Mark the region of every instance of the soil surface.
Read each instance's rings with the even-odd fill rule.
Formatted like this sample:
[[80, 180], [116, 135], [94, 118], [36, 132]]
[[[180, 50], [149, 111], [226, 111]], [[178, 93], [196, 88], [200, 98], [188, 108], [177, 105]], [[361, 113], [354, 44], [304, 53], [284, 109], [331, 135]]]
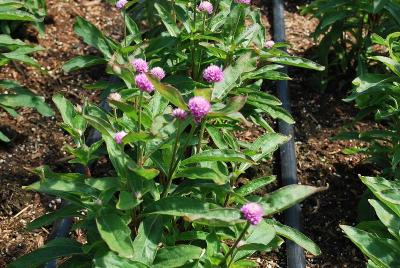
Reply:
[[[349, 156], [342, 153], [343, 148], [356, 145], [353, 141], [331, 141], [330, 137], [334, 136], [340, 132], [343, 125], [349, 122], [356, 112], [352, 104], [346, 104], [341, 100], [347, 93], [333, 88], [322, 93], [312, 78], [316, 73], [308, 71], [289, 70], [290, 74], [293, 79], [289, 84], [291, 92], [293, 114], [297, 122], [295, 129], [299, 179], [302, 184], [321, 186], [329, 186], [328, 190], [310, 198], [303, 203], [304, 232], [320, 246], [323, 253], [317, 257], [307, 254], [307, 267], [365, 267], [365, 261], [362, 255], [340, 230], [339, 224], [354, 225], [357, 221], [357, 204], [364, 189], [358, 178], [358, 174], [368, 175], [373, 172], [372, 168], [362, 163], [362, 156]], [[0, 129], [13, 139], [9, 144], [0, 143], [0, 267], [4, 267], [7, 263], [43, 245], [50, 231], [45, 228], [31, 232], [23, 231], [26, 224], [48, 211], [55, 209], [60, 201], [22, 190], [21, 186], [27, 185], [37, 179], [31, 172], [33, 168], [46, 164], [59, 171], [67, 171], [73, 168], [66, 163], [63, 146], [71, 141], [59, 127], [61, 120], [58, 114], [52, 118], [45, 118], [30, 109], [23, 109], [19, 111], [22, 116], [16, 119], [1, 111]], [[34, 55], [46, 71], [41, 71], [18, 64], [4, 67], [0, 75], [0, 79], [14, 79], [33, 91], [46, 97], [47, 102], [51, 104], [51, 97], [59, 91], [78, 105], [87, 98], [94, 99], [97, 94], [83, 90], [83, 85], [102, 79], [103, 70], [93, 69], [83, 72], [67, 74], [62, 71], [62, 64], [76, 55], [95, 54], [96, 51], [84, 45], [73, 32], [72, 28], [74, 19], [78, 16], [82, 16], [96, 25], [114, 39], [122, 38], [120, 15], [108, 4], [98, 0], [73, 0], [69, 1], [47, 0], [48, 14], [45, 37], [36, 41], [47, 50]], [[316, 44], [308, 36], [316, 26], [317, 22], [299, 14], [297, 6], [308, 1], [295, 1], [285, 8], [287, 40], [292, 46], [288, 52], [298, 55], [309, 55]], [[283, 247], [279, 252], [260, 256], [259, 261], [263, 267], [286, 267], [285, 252]], [[360, 129], [371, 129], [373, 123], [357, 124]], [[271, 15], [270, 9], [264, 8], [264, 15]], [[247, 135], [254, 136], [259, 132], [250, 131]], [[267, 30], [269, 21], [265, 19]]]

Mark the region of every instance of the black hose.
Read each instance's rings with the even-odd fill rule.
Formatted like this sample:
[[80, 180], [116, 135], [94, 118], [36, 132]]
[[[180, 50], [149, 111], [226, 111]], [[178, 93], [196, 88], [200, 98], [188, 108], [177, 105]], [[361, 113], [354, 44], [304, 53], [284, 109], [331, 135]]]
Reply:
[[[54, 222], [53, 226], [52, 231], [49, 236], [47, 242], [54, 239], [67, 236], [69, 232], [72, 225], [73, 219], [70, 217], [64, 218], [58, 220]], [[90, 146], [101, 139], [101, 134], [96, 130], [92, 128], [89, 131], [86, 141], [86, 146]], [[44, 268], [56, 268], [57, 266], [56, 258], [55, 260], [52, 260], [45, 264]], [[110, 110], [107, 100], [103, 100], [100, 105], [103, 110], [108, 111]], [[83, 174], [85, 173], [85, 167], [81, 165], [78, 165], [75, 170], [75, 172]], [[69, 205], [68, 201], [63, 200], [61, 206], [62, 207]], [[113, 77], [110, 82], [115, 81]]]
[[[294, 129], [292, 125], [280, 120], [279, 123], [279, 132], [284, 135], [290, 135], [291, 139], [286, 143], [280, 147], [280, 154], [281, 176], [282, 183], [284, 186], [298, 183], [297, 174], [297, 166], [294, 139]], [[273, 22], [274, 38], [275, 42], [285, 42], [285, 37], [284, 10], [283, 0], [273, 0]], [[286, 240], [287, 267], [292, 268], [305, 268], [305, 259], [304, 250], [294, 242]], [[300, 221], [301, 219], [301, 208], [298, 204], [288, 209], [284, 213], [284, 218], [285, 224], [300, 231], [301, 227]], [[290, 114], [291, 110], [288, 86], [288, 81], [278, 81], [277, 86], [278, 96], [282, 103], [282, 105]], [[285, 72], [288, 72], [285, 67]]]

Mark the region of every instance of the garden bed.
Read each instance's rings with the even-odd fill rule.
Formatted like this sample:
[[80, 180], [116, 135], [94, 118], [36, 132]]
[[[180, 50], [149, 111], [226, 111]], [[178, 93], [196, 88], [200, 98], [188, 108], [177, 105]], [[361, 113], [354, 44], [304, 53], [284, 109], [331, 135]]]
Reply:
[[[324, 94], [304, 77], [310, 77], [311, 72], [296, 72], [291, 74], [295, 79], [289, 83], [292, 94], [292, 108], [296, 122], [296, 138], [299, 178], [302, 184], [321, 186], [329, 185], [329, 189], [306, 200], [303, 205], [304, 232], [320, 246], [323, 253], [318, 257], [307, 256], [307, 267], [364, 267], [364, 259], [357, 249], [343, 234], [338, 224], [354, 225], [357, 219], [357, 203], [363, 191], [363, 187], [357, 178], [359, 173], [366, 175], [373, 172], [370, 167], [361, 164], [361, 157], [344, 155], [340, 150], [355, 144], [349, 141], [332, 142], [329, 138], [339, 133], [342, 125], [348, 121], [356, 114], [352, 104], [345, 104], [341, 99], [347, 94], [330, 88]], [[54, 118], [46, 119], [26, 108], [21, 119], [15, 120], [2, 112], [0, 128], [12, 138], [13, 142], [9, 144], [0, 144], [0, 268], [12, 260], [42, 246], [51, 230], [43, 229], [33, 232], [27, 232], [22, 229], [24, 225], [58, 205], [58, 200], [53, 200], [48, 197], [23, 191], [20, 187], [28, 184], [36, 179], [28, 170], [44, 164], [56, 167], [56, 171], [67, 171], [73, 168], [66, 163], [62, 146], [70, 142], [58, 126], [61, 121], [58, 115]], [[72, 22], [77, 15], [84, 17], [116, 39], [122, 36], [122, 31], [120, 17], [117, 11], [109, 5], [100, 1], [47, 1], [48, 13], [45, 38], [39, 38], [38, 43], [48, 50], [37, 54], [37, 59], [48, 72], [41, 73], [33, 69], [17, 65], [3, 68], [0, 78], [12, 78], [50, 100], [55, 93], [61, 92], [75, 103], [81, 103], [86, 98], [97, 100], [96, 94], [82, 89], [82, 85], [102, 79], [103, 70], [93, 69], [83, 72], [65, 74], [61, 69], [62, 64], [76, 55], [92, 54], [97, 52], [86, 47], [72, 31]], [[315, 44], [308, 37], [317, 23], [297, 14], [295, 6], [289, 6], [286, 16], [288, 42], [293, 45], [291, 52], [300, 55], [306, 54]], [[285, 255], [283, 248], [278, 252], [259, 257], [264, 267], [285, 267]], [[253, 137], [258, 134], [248, 131], [246, 135]], [[360, 128], [367, 129], [372, 126], [359, 124]], [[74, 233], [78, 237], [82, 234]]]

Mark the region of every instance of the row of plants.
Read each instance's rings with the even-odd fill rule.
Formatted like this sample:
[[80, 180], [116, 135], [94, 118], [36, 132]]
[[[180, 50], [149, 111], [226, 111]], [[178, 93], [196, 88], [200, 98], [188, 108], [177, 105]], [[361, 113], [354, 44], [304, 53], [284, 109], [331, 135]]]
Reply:
[[[83, 18], [77, 17], [73, 30], [86, 43], [99, 51], [98, 55], [82, 55], [65, 63], [64, 70], [70, 72], [102, 64], [112, 79], [85, 86], [89, 90], [100, 90], [110, 106], [109, 112], [101, 109], [99, 105], [87, 101], [79, 108], [61, 95], [54, 95], [53, 100], [63, 119], [62, 127], [73, 139], [75, 145], [65, 147], [74, 158], [69, 162], [84, 165], [86, 174], [53, 172], [49, 166], [38, 167], [35, 172], [41, 179], [25, 189], [61, 197], [69, 202], [58, 210], [42, 216], [29, 224], [29, 230], [52, 224], [54, 220], [64, 217], [75, 217], [73, 229], [83, 229], [87, 240], [84, 245], [70, 238], [55, 238], [41, 248], [16, 260], [9, 267], [38, 267], [52, 259], [64, 257], [59, 267], [257, 267], [256, 254], [279, 248], [287, 237], [315, 255], [321, 254], [319, 247], [299, 231], [284, 225], [273, 216], [322, 189], [304, 185], [292, 185], [279, 188], [262, 196], [255, 193], [276, 180], [274, 175], [254, 177], [252, 170], [256, 165], [266, 165], [276, 149], [291, 138], [274, 132], [271, 118], [295, 123], [290, 114], [282, 108], [280, 100], [263, 90], [263, 80], [290, 80], [282, 70], [285, 65], [322, 71], [322, 66], [303, 58], [292, 56], [281, 50], [286, 44], [265, 40], [266, 33], [261, 21], [260, 9], [251, 6], [249, 0], [193, 1], [134, 1], [118, 0], [115, 5], [124, 20], [124, 38], [118, 41], [111, 38]], [[254, 141], [244, 141], [239, 134], [251, 124], [264, 128], [264, 133]], [[90, 176], [99, 157], [109, 159], [110, 175], [103, 177]], [[86, 145], [86, 134], [89, 127], [101, 132], [102, 138], [90, 146]], [[237, 182], [249, 178], [243, 186]]]
[[[0, 67], [10, 64], [22, 63], [28, 66], [32, 66], [42, 71], [40, 64], [30, 54], [44, 50], [41, 46], [22, 41], [18, 38], [21, 34], [23, 28], [27, 27], [27, 25], [34, 25], [40, 34], [44, 35], [44, 19], [46, 15], [46, 9], [45, 0], [26, 0], [22, 1], [6, 0], [0, 2]], [[19, 116], [17, 109], [23, 107], [35, 108], [38, 112], [44, 116], [51, 116], [54, 114], [51, 108], [44, 102], [44, 98], [35, 94], [15, 81], [11, 80], [0, 80], [0, 87], [4, 90], [0, 96], [0, 107], [15, 118]], [[0, 141], [8, 142], [11, 140], [4, 133], [0, 131]]]
[[346, 129], [352, 129], [353, 124], [364, 119], [371, 119], [377, 122], [379, 127], [366, 131], [345, 131], [333, 139], [355, 139], [364, 142], [365, 146], [346, 148], [344, 152], [348, 154], [360, 153], [367, 155], [366, 162], [373, 163], [380, 173], [378, 177], [360, 176], [361, 180], [368, 188], [360, 201], [359, 210], [359, 218], [363, 220], [354, 227], [343, 225], [341, 227], [354, 244], [363, 252], [368, 259], [368, 267], [390, 268], [400, 266], [400, 242], [399, 238], [400, 214], [400, 183], [399, 179], [400, 171], [400, 112], [398, 104], [400, 100], [400, 36], [399, 27], [400, 1], [395, 0], [371, 1], [340, 1], [318, 0], [305, 7], [302, 11], [319, 19], [319, 24], [312, 36], [321, 41], [318, 47], [318, 55], [321, 61], [334, 70], [335, 76], [330, 77], [336, 79], [338, 74], [343, 75], [344, 79], [353, 79], [353, 88], [345, 101], [354, 103], [359, 110], [353, 122]]

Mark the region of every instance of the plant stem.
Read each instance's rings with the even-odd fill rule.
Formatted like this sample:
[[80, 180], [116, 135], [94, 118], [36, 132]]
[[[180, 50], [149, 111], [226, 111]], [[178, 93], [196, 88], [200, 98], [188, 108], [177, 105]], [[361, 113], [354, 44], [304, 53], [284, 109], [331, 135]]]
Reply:
[[123, 11], [124, 26], [124, 47], [128, 46], [127, 45], [127, 32], [126, 17], [126, 11], [124, 8], [123, 10], [122, 13]]
[[196, 0], [195, 0], [193, 6], [193, 25], [191, 35], [191, 57], [192, 77], [195, 81], [196, 79], [196, 72], [195, 55], [195, 46], [194, 37], [194, 33], [196, 33], [196, 19], [197, 15], [196, 4]]
[[162, 197], [165, 197], [168, 193], [172, 183], [172, 179], [174, 172], [175, 174], [174, 165], [176, 156], [180, 137], [181, 127], [181, 122], [178, 118], [178, 124], [177, 133], [173, 149], [173, 152], [167, 178], [167, 183], [162, 193]]
[[199, 139], [196, 149], [196, 153], [200, 153], [201, 152], [201, 148], [202, 142], [204, 135], [206, 124], [205, 120], [203, 121], [202, 121], [200, 130], [199, 135]]
[[219, 265], [221, 267], [229, 267], [230, 264], [230, 262], [228, 266], [226, 266], [226, 262], [229, 256], [231, 256], [234, 251], [236, 248], [238, 244], [242, 239], [246, 233], [250, 226], [250, 225], [248, 222], [240, 235], [228, 252], [224, 257], [224, 258]]
[[[143, 92], [144, 91], [140, 91], [139, 101], [138, 108], [138, 132], [141, 132], [141, 124], [142, 110]], [[139, 166], [141, 166], [143, 165], [142, 161], [143, 155], [143, 150], [141, 142], [138, 142], [138, 153], [137, 157]]]
[[177, 160], [174, 164], [173, 170], [176, 170], [177, 166], [178, 166], [179, 162], [183, 155], [187, 146], [188, 146], [189, 142], [191, 139], [197, 127], [198, 126], [192, 126], [190, 132], [186, 141], [183, 147], [181, 147]]
[[174, 22], [176, 23], [176, 15], [175, 4], [175, 0], [172, 0], [172, 14]]

